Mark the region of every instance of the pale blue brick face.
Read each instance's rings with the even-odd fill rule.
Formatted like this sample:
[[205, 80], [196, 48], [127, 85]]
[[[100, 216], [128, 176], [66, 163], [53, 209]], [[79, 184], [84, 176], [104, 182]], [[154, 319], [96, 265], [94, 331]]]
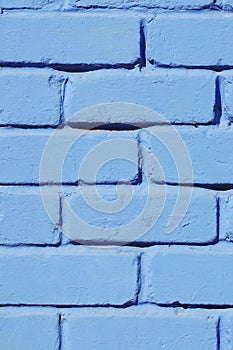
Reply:
[[221, 8], [227, 11], [231, 11], [233, 7], [233, 3], [232, 0], [219, 0], [218, 2], [217, 0], [217, 5]]
[[[55, 15], [52, 13], [32, 13], [28, 16], [26, 12], [2, 16], [0, 24], [0, 30], [5, 39], [2, 44], [2, 48], [0, 61], [4, 62], [30, 62], [54, 64], [58, 63], [67, 64], [127, 64], [134, 63], [139, 57], [139, 21], [137, 17], [124, 15], [120, 16], [112, 14], [111, 16], [104, 14], [101, 16], [97, 14], [86, 15], [71, 13], [60, 13]], [[36, 41], [34, 36], [39, 31], [42, 40]]]
[[59, 124], [60, 118], [61, 88], [62, 86], [62, 79], [53, 75], [53, 71], [47, 70], [41, 70], [37, 69], [33, 70], [23, 69], [2, 69], [0, 81], [1, 98], [0, 107], [1, 111], [0, 118], [0, 124], [25, 125], [48, 125], [55, 126]]
[[[108, 311], [101, 309], [99, 311], [84, 309], [82, 315], [74, 311], [64, 314], [64, 345], [70, 349], [75, 350], [78, 341], [81, 348], [87, 350], [92, 348], [95, 344], [96, 348], [105, 349], [113, 348], [114, 349], [126, 348], [131, 350], [135, 349], [151, 348], [158, 349], [162, 347], [169, 349], [173, 347], [179, 349], [196, 349], [199, 347], [207, 350], [216, 348], [216, 335], [217, 317], [206, 312], [181, 312], [179, 315], [172, 310], [166, 311], [162, 311], [158, 308], [154, 306], [138, 306], [137, 308], [133, 307], [125, 310], [116, 310], [112, 309]], [[92, 333], [92, 337], [88, 337], [88, 331]], [[182, 336], [185, 332], [186, 336]]]
[[[223, 125], [219, 127], [213, 126], [206, 127], [200, 126], [196, 128], [192, 126], [178, 126], [175, 128], [181, 137], [187, 149], [192, 161], [193, 177], [192, 179], [194, 183], [205, 184], [230, 184], [232, 181], [233, 167], [233, 154], [230, 146], [226, 146], [231, 144], [233, 134], [231, 128], [225, 128]], [[164, 135], [165, 132], [172, 137], [173, 132], [170, 128], [166, 130], [166, 127], [163, 129], [156, 127], [152, 127], [151, 129], [141, 131], [141, 144], [146, 147], [142, 149], [145, 155], [144, 170], [146, 175], [150, 177], [153, 182], [161, 180], [153, 165], [150, 155], [157, 157], [162, 165], [166, 181], [174, 183], [180, 182], [189, 184], [191, 180], [188, 176], [180, 179], [178, 177], [177, 169], [171, 152], [169, 153], [165, 146], [161, 144], [161, 143], [155, 135]], [[175, 150], [173, 150], [173, 155], [177, 154]]]
[[0, 231], [0, 244], [14, 245], [17, 244], [39, 244], [37, 245], [49, 244], [54, 245], [59, 243], [59, 220], [60, 222], [59, 213], [60, 210], [59, 205], [59, 193], [50, 189], [47, 190], [46, 198], [53, 206], [55, 222], [53, 224], [44, 209], [42, 201], [38, 187], [14, 186], [9, 187], [1, 186], [0, 189], [0, 216], [1, 220]]
[[[188, 247], [182, 249], [174, 247], [157, 249], [158, 248], [149, 249], [144, 258], [143, 266], [145, 279], [143, 285], [141, 300], [154, 302], [160, 304], [171, 304], [175, 303], [183, 305], [227, 305], [231, 304], [231, 287], [233, 282], [231, 273], [232, 259], [232, 250], [220, 245], [214, 251], [212, 248]], [[212, 265], [216, 263], [214, 270]], [[222, 273], [224, 269], [224, 278]]]
[[25, 0], [0, 0], [0, 297], [0, 350], [233, 350], [233, 246], [233, 130], [233, 51], [232, 46], [233, 4], [231, 0]]
[[58, 311], [47, 308], [38, 308], [34, 310], [28, 308], [2, 307], [0, 314], [0, 324], [1, 334], [0, 345], [2, 349], [20, 349], [31, 350], [32, 348], [36, 350], [47, 349], [56, 350], [59, 342], [59, 333], [58, 329], [59, 319]]
[[[216, 240], [218, 235], [216, 230], [217, 200], [215, 195], [209, 190], [194, 189], [191, 202], [184, 218], [182, 218], [180, 212], [181, 223], [171, 234], [165, 234], [169, 219], [172, 215], [172, 210], [177, 199], [178, 191], [176, 187], [166, 187], [167, 194], [166, 199], [165, 208], [162, 216], [153, 217], [149, 211], [144, 221], [138, 222], [141, 228], [135, 238], [136, 242], [153, 243], [210, 243]], [[133, 194], [133, 198], [127, 208], [114, 214], [110, 213], [101, 213], [97, 211], [99, 198], [93, 192], [92, 188], [83, 187], [76, 189], [66, 187], [64, 200], [68, 202], [73, 211], [79, 216], [82, 221], [86, 222], [91, 226], [97, 227], [101, 232], [101, 238], [95, 240], [101, 243], [101, 239], [106, 241], [111, 240], [108, 229], [115, 228], [119, 228], [119, 230], [130, 222], [136, 219], [144, 209], [148, 198], [146, 188], [146, 186], [134, 186]], [[71, 236], [76, 236], [78, 240], [85, 239], [82, 230], [81, 224], [73, 225], [70, 218], [70, 212], [66, 209], [63, 210], [63, 228], [69, 232]], [[97, 186], [98, 193], [107, 201], [113, 202], [117, 199], [118, 195], [114, 186]], [[160, 186], [153, 186], [149, 194], [150, 199], [154, 206], [154, 208], [159, 207], [162, 200], [162, 192]], [[129, 226], [128, 231], [123, 238], [124, 242], [130, 241], [130, 237], [134, 237], [131, 226]], [[127, 192], [127, 185], [123, 188], [123, 192]], [[122, 195], [122, 200], [126, 200], [126, 196]], [[120, 238], [116, 236], [116, 242]], [[84, 199], [83, 192], [86, 194]], [[85, 240], [88, 241], [88, 235]]]
[[[232, 15], [228, 14], [223, 20], [222, 15], [213, 13], [193, 14], [184, 14], [166, 13], [155, 17], [148, 27], [148, 44], [147, 49], [148, 59], [158, 63], [166, 65], [201, 66], [223, 66], [232, 65], [232, 48], [229, 42], [232, 30]], [[156, 50], [157, 46], [161, 49]]]
[[[62, 180], [65, 183], [70, 182], [75, 183], [79, 180], [85, 182], [96, 183], [126, 181], [134, 181], [138, 174], [138, 162], [137, 133], [114, 132], [116, 133], [100, 131], [100, 133], [92, 132], [86, 132], [82, 137], [77, 129], [74, 138], [62, 132], [55, 139], [55, 144], [52, 152], [48, 153], [50, 168], [46, 169], [46, 176], [42, 178], [45, 183], [56, 183]], [[20, 129], [11, 130], [3, 128], [0, 138], [1, 149], [0, 162], [1, 169], [0, 176], [0, 182], [3, 184], [31, 184], [36, 184], [40, 183], [40, 166], [42, 156], [48, 142], [55, 132], [51, 129], [30, 130]], [[89, 173], [86, 169], [86, 179], [79, 176], [82, 161], [90, 151], [95, 150], [98, 155], [98, 147], [101, 147], [102, 156], [105, 155], [107, 160], [111, 155], [114, 145], [120, 149], [119, 155], [122, 157], [111, 161], [98, 164], [97, 158], [95, 168], [97, 169], [102, 165], [98, 172]], [[61, 178], [55, 168], [60, 154], [63, 150], [66, 144], [69, 146], [66, 158], [62, 167], [62, 173]], [[124, 149], [124, 144], [131, 149]], [[124, 161], [124, 157], [128, 157]]]
[[22, 9], [37, 9], [41, 8], [46, 5], [53, 2], [54, 1], [48, 0], [18, 0], [20, 1], [14, 0], [1, 0], [0, 3], [0, 7], [8, 9], [13, 9], [17, 8]]
[[137, 294], [137, 253], [128, 251], [113, 250], [93, 251], [90, 249], [84, 252], [82, 248], [65, 248], [61, 249], [51, 248], [41, 248], [38, 247], [29, 249], [25, 248], [20, 249], [14, 248], [1, 250], [1, 280], [5, 282], [1, 285], [1, 303], [5, 304], [60, 305], [72, 305], [76, 306], [81, 305], [120, 305], [135, 301]]
[[227, 71], [219, 73], [220, 79], [220, 87], [222, 95], [222, 98], [223, 118], [229, 121], [230, 122], [232, 122], [233, 118], [233, 116], [232, 111], [233, 113], [232, 104], [232, 96], [233, 92], [232, 87], [232, 78], [233, 78], [232, 74], [232, 70], [228, 70], [230, 71]]
[[[156, 111], [166, 117], [169, 122], [178, 123], [206, 123], [211, 122], [214, 118], [213, 112], [215, 101], [215, 75], [213, 72], [197, 70], [196, 71], [168, 69], [156, 69], [149, 72], [145, 69], [140, 72], [137, 70], [126, 72], [111, 70], [92, 72], [85, 74], [71, 74], [67, 86], [64, 105], [65, 111], [65, 118], [69, 119], [76, 112], [91, 105], [113, 102], [128, 102], [142, 105]], [[153, 124], [154, 120], [148, 116], [143, 120], [130, 119], [126, 114], [121, 122], [130, 123], [142, 123], [140, 125]], [[92, 122], [89, 120], [83, 119], [82, 122]]]

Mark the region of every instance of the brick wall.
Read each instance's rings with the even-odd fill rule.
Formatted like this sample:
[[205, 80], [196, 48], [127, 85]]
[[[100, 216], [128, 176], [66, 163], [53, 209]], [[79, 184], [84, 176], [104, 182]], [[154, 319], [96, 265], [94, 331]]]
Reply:
[[[232, 42], [233, 20], [233, 2], [229, 0], [218, 1], [162, 0], [0, 0], [0, 211], [0, 350], [87, 350], [100, 349], [233, 350], [233, 150], [233, 48]], [[169, 231], [168, 220], [173, 221], [173, 229]]]

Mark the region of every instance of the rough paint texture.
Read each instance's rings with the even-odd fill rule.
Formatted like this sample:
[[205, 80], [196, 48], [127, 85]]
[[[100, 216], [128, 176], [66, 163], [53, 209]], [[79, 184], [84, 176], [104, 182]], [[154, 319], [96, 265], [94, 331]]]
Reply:
[[[233, 0], [228, 0], [17, 0], [0, 0], [0, 267], [0, 350], [233, 350], [233, 151], [233, 48], [232, 43], [233, 21]], [[179, 135], [183, 146], [190, 158], [183, 156], [175, 135]], [[169, 221], [178, 223], [171, 233]], [[119, 103], [131, 104], [122, 111]], [[187, 159], [190, 159], [192, 172], [188, 172]], [[99, 233], [93, 237], [93, 227]], [[57, 161], [62, 154], [65, 161]]]

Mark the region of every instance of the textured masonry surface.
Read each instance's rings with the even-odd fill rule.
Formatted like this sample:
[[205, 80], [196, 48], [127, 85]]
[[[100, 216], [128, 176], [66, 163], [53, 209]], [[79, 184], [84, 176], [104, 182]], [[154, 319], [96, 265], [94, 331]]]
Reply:
[[[233, 350], [233, 130], [233, 48], [232, 41], [233, 19], [233, 1], [229, 0], [141, 0], [0, 0], [0, 260], [0, 349], [7, 350], [146, 350]], [[177, 143], [168, 145], [175, 131], [179, 134], [190, 157], [193, 175], [182, 170], [180, 177], [176, 162]], [[109, 113], [108, 109], [79, 113], [92, 105], [131, 103], [133, 113]], [[190, 195], [189, 204], [184, 216], [181, 208], [174, 212], [180, 194]], [[55, 131], [51, 153], [46, 155], [47, 164], [41, 181], [41, 166], [45, 148]], [[61, 169], [56, 172], [56, 160], [66, 147], [67, 153]], [[168, 233], [168, 219], [180, 221], [174, 231]], [[99, 236], [89, 239], [92, 227], [98, 228]], [[147, 107], [146, 113], [139, 112], [134, 105]], [[148, 202], [153, 208], [139, 216]], [[166, 119], [156, 119], [150, 109]], [[125, 209], [112, 212], [126, 202]], [[125, 226], [125, 237], [117, 236]], [[161, 202], [165, 206], [160, 213]], [[81, 220], [73, 221], [74, 215]]]

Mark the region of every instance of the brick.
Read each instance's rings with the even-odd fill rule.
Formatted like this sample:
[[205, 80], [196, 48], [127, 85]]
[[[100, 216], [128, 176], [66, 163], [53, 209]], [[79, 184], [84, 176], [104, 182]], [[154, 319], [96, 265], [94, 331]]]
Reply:
[[[138, 104], [149, 108], [162, 115], [168, 122], [179, 123], [205, 123], [210, 122], [214, 119], [215, 87], [215, 75], [210, 71], [166, 69], [157, 69], [150, 71], [115, 71], [108, 70], [91, 72], [83, 74], [72, 74], [66, 87], [64, 106], [65, 119], [69, 119], [75, 113], [90, 106], [104, 103], [115, 102], [121, 102]], [[121, 123], [136, 124], [142, 126], [154, 124], [158, 122], [153, 114], [148, 113], [142, 116], [140, 113], [136, 114], [137, 110], [137, 106], [133, 107], [135, 111], [134, 115], [129, 115], [129, 113], [119, 116], [117, 120], [111, 115], [101, 115], [101, 120], [94, 119], [94, 122], [105, 123]], [[86, 114], [81, 114], [79, 118], [79, 123], [84, 123], [93, 124], [93, 118]]]
[[0, 0], [0, 7], [2, 8], [9, 9], [24, 8], [28, 8], [35, 9], [42, 8], [43, 6], [48, 4], [52, 2], [51, 0]]
[[[0, 162], [1, 171], [0, 176], [0, 184], [36, 183], [41, 182], [50, 183], [61, 182], [60, 171], [63, 170], [62, 178], [63, 182], [71, 182], [75, 183], [77, 180], [95, 182], [116, 182], [122, 180], [132, 181], [137, 177], [138, 171], [138, 164], [137, 134], [133, 132], [116, 132], [100, 131], [86, 132], [81, 138], [79, 129], [70, 129], [68, 133], [65, 129], [60, 130], [53, 139], [52, 146], [46, 154], [46, 162], [44, 166], [43, 177], [40, 172], [40, 165], [43, 153], [52, 132], [43, 130], [8, 130], [2, 129], [0, 133], [0, 145], [1, 149]], [[101, 149], [102, 161], [96, 158], [96, 162], [91, 156], [92, 162], [87, 166], [83, 168], [82, 179], [78, 172], [82, 161], [90, 150], [95, 156]], [[64, 155], [65, 160], [64, 167], [59, 161], [67, 146], [69, 153]], [[99, 172], [95, 173], [94, 170], [95, 166], [100, 168]], [[75, 140], [76, 141], [70, 150], [69, 148]], [[115, 155], [121, 158], [112, 159]], [[110, 158], [109, 162], [105, 162], [106, 158]], [[125, 160], [124, 157], [128, 157], [129, 161]]]
[[227, 121], [232, 122], [233, 120], [233, 90], [232, 86], [233, 80], [233, 73], [230, 69], [230, 71], [224, 72], [219, 73], [220, 79], [220, 86], [222, 105], [223, 119]]
[[219, 329], [221, 345], [220, 349], [228, 350], [232, 350], [233, 346], [233, 336], [232, 338], [233, 330], [233, 315], [231, 309], [229, 309], [224, 312], [223, 311], [220, 320], [220, 325]]
[[[127, 64], [134, 63], [139, 58], [139, 22], [137, 18], [130, 15], [126, 15], [92, 14], [56, 13], [31, 14], [25, 13], [14, 13], [10, 14], [2, 14], [0, 20], [0, 30], [4, 39], [1, 46], [0, 62], [23, 62], [73, 64], [119, 64], [123, 63]], [[39, 31], [42, 41], [34, 41]]]
[[32, 350], [30, 349], [39, 350], [45, 350], [47, 349], [56, 350], [58, 346], [58, 312], [47, 309], [43, 309], [17, 308], [1, 308], [0, 313], [0, 345], [1, 349], [17, 349]]
[[173, 9], [174, 8], [194, 8], [194, 9], [198, 8], [212, 4], [212, 1], [196, 0], [191, 2], [190, 0], [177, 0], [172, 2], [172, 3], [168, 0], [143, 0], [139, 1], [131, 0], [104, 0], [70, 0], [68, 4], [72, 7], [90, 7], [92, 6], [114, 8], [116, 7], [119, 8], [142, 7], [157, 8], [157, 7]]
[[157, 247], [149, 250], [143, 258], [142, 265], [142, 274], [143, 278], [142, 283], [142, 288], [141, 301], [145, 301], [154, 302], [160, 304], [167, 304], [176, 303], [196, 305], [232, 305], [233, 303], [231, 288], [233, 282], [232, 269], [233, 258], [231, 245], [221, 244], [219, 246], [211, 247]]
[[[214, 241], [218, 238], [216, 223], [216, 200], [215, 195], [212, 191], [197, 189], [192, 190], [190, 205], [184, 208], [179, 206], [173, 214], [173, 212], [178, 196], [179, 188], [170, 186], [157, 186], [153, 184], [148, 190], [146, 185], [135, 186], [121, 185], [116, 192], [116, 186], [98, 186], [95, 188], [92, 186], [81, 186], [77, 188], [64, 188], [65, 196], [63, 199], [62, 211], [63, 215], [63, 234], [72, 240], [86, 244], [124, 244], [133, 242], [140, 243], [210, 243]], [[179, 220], [175, 229], [171, 233], [167, 233], [168, 224], [171, 217]], [[188, 198], [189, 193], [182, 193], [180, 199], [180, 203]], [[74, 212], [79, 220], [73, 219]], [[165, 190], [165, 202], [163, 202], [163, 196]], [[84, 229], [83, 222], [86, 225]]]
[[0, 180], [0, 184], [9, 183], [7, 184], [16, 183], [39, 183], [39, 167], [44, 148], [50, 136], [50, 132], [38, 130], [36, 131], [30, 130], [9, 130], [1, 129], [0, 145], [1, 149], [0, 164], [1, 169]]
[[225, 239], [229, 241], [233, 241], [233, 214], [232, 216], [233, 210], [233, 191], [228, 191], [224, 193], [219, 193], [220, 201], [220, 238], [224, 240]]
[[84, 305], [109, 304], [120, 305], [135, 300], [137, 293], [137, 262], [136, 253], [112, 249], [107, 250], [98, 248], [65, 248], [61, 249], [53, 248], [37, 248], [3, 248], [0, 255], [1, 265], [0, 278], [1, 282], [0, 291], [0, 304], [67, 305]]
[[231, 11], [233, 8], [233, 1], [231, 0], [217, 0], [216, 5], [224, 9], [224, 10]]
[[147, 48], [147, 54], [148, 60], [153, 60], [158, 63], [168, 65], [203, 66], [221, 66], [233, 64], [233, 52], [232, 48], [229, 44], [233, 27], [233, 14], [210, 13], [190, 14], [181, 13], [179, 14], [175, 13], [169, 14], [160, 14], [148, 25]]
[[120, 181], [132, 182], [137, 181], [139, 169], [138, 168], [138, 142], [137, 137], [138, 133], [133, 131], [109, 131], [84, 131], [83, 135], [72, 146], [64, 162], [63, 178], [71, 182], [79, 180], [88, 183], [114, 183]]
[[199, 310], [174, 312], [173, 310], [166, 310], [151, 306], [138, 306], [120, 310], [112, 309], [105, 310], [101, 309], [96, 310], [83, 308], [81, 311], [66, 312], [63, 319], [63, 341], [64, 345], [67, 350], [73, 350], [77, 349], [77, 343], [83, 349], [90, 349], [94, 347], [102, 350], [113, 349], [121, 349], [126, 348], [130, 350], [137, 349], [194, 349], [198, 348], [207, 350], [216, 349], [217, 340], [216, 333], [217, 317], [210, 314], [209, 310], [204, 312]]
[[192, 9], [199, 8], [213, 4], [213, 1], [196, 0], [192, 1], [188, 0], [176, 0], [171, 3], [169, 0], [155, 0], [157, 1], [151, 0], [147, 0], [148, 3], [153, 7], [169, 8], [171, 9], [176, 8], [180, 9], [181, 8], [185, 8], [189, 9], [190, 8]]
[[39, 125], [59, 125], [60, 115], [61, 89], [62, 79], [53, 75], [51, 71], [47, 70], [17, 69], [2, 69], [0, 73], [0, 88], [1, 92], [0, 113], [0, 124]]
[[[148, 178], [154, 182], [163, 181], [177, 183], [189, 183], [214, 184], [221, 184], [232, 183], [232, 172], [233, 156], [230, 147], [226, 146], [231, 144], [232, 136], [232, 129], [223, 126], [217, 127], [211, 127], [201, 126], [197, 128], [184, 126], [174, 127], [158, 126], [150, 129], [144, 129], [141, 133], [141, 139], [143, 158], [143, 171]], [[181, 140], [186, 147], [191, 160], [193, 175], [193, 179], [188, 172], [183, 171], [184, 165], [182, 169], [179, 165], [181, 175], [178, 179], [177, 168], [178, 164], [187, 164], [183, 159], [185, 154], [183, 148], [176, 149], [177, 145], [177, 140]], [[152, 157], [157, 157], [165, 175], [163, 179], [157, 171], [157, 166]], [[164, 140], [164, 145], [159, 141], [159, 137]], [[179, 136], [174, 136], [175, 129]]]
[[52, 223], [46, 212], [41, 199], [39, 189], [35, 187], [18, 187], [0, 186], [0, 244], [12, 245], [21, 244], [57, 244], [59, 241], [59, 220], [60, 222], [59, 213], [59, 195], [54, 188], [52, 189], [46, 189], [47, 195], [45, 193], [46, 200], [50, 202], [54, 212], [53, 217], [56, 221], [56, 225], [52, 224]]

